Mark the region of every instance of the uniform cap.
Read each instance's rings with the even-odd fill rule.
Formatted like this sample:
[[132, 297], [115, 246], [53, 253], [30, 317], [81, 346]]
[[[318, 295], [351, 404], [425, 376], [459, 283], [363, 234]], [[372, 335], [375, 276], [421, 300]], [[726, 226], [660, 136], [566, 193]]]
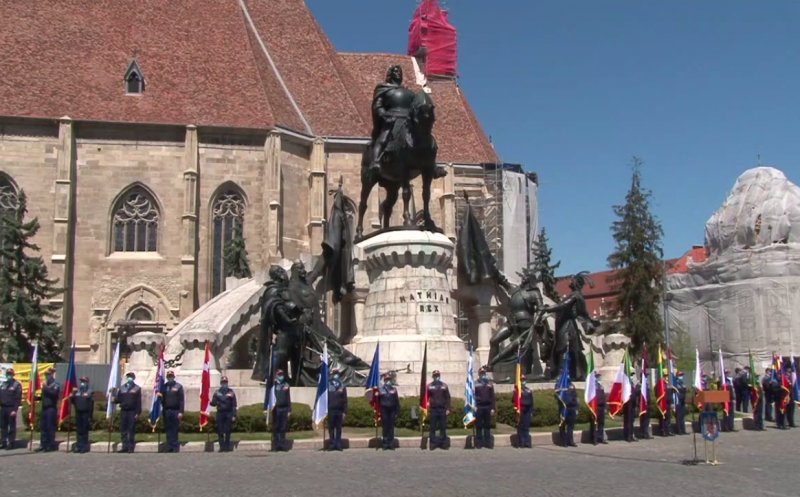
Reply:
[[331, 374], [341, 374], [341, 370], [337, 368], [335, 368], [331, 370]]
[[83, 376], [79, 378], [80, 383], [81, 382], [89, 382], [89, 378], [85, 376]]
[[679, 370], [680, 371], [677, 371], [676, 375], [679, 377], [684, 376], [684, 372]]
[[387, 379], [391, 379], [391, 377], [392, 377], [390, 373], [384, 373], [382, 377], [382, 379], [386, 380]]
[[228, 382], [228, 378], [227, 376], [223, 376], [220, 378], [220, 382], [223, 383], [224, 383]]
[[9, 368], [6, 370], [6, 374], [10, 375], [14, 375], [15, 373], [13, 368]]
[[520, 380], [522, 381], [526, 381], [526, 377], [525, 375], [521, 375]]
[[485, 366], [482, 366], [481, 368], [480, 366], [479, 373], [485, 373], [487, 372], [487, 368]]
[[129, 377], [135, 379], [136, 377], [135, 373], [131, 371], [131, 372], [126, 373], [126, 377]]
[[49, 367], [45, 372], [45, 374], [49, 374], [54, 373], [56, 372], [55, 368], [51, 367]]
[[432, 372], [432, 376], [440, 376], [440, 372], [439, 370], [435, 370]]
[[174, 378], [175, 374], [173, 370], [169, 370], [168, 372], [167, 370], [166, 376], [168, 377], [173, 376]]
[[284, 370], [280, 369], [277, 369], [275, 373], [277, 375], [285, 374]]

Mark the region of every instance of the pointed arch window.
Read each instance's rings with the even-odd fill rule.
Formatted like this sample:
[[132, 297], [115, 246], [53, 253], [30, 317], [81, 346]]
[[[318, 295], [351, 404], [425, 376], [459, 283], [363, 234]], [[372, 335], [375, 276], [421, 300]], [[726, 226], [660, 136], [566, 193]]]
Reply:
[[0, 174], [0, 216], [12, 214], [17, 211], [19, 204], [19, 198], [17, 190], [15, 186], [7, 176]]
[[222, 190], [216, 197], [212, 205], [212, 223], [213, 227], [212, 250], [212, 296], [216, 296], [225, 290], [225, 280], [227, 271], [224, 254], [225, 248], [233, 238], [236, 231], [243, 232], [243, 226], [246, 203], [243, 195], [237, 188], [229, 187]]
[[131, 95], [138, 95], [144, 93], [145, 84], [145, 80], [139, 65], [134, 58], [129, 65], [124, 76], [125, 88], [126, 94]]
[[113, 212], [112, 241], [112, 252], [158, 252], [158, 233], [160, 214], [158, 206], [151, 194], [139, 185], [122, 194], [115, 204]]

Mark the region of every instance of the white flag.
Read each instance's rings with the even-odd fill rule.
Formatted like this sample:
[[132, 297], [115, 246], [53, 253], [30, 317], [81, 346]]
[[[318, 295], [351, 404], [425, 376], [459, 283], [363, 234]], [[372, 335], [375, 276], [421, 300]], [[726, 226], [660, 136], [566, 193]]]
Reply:
[[114, 405], [112, 399], [112, 390], [118, 388], [119, 380], [119, 365], [120, 343], [118, 341], [114, 354], [109, 376], [107, 388], [107, 400], [106, 419], [110, 419], [113, 415]]
[[702, 374], [700, 363], [699, 355], [699, 351], [700, 350], [696, 349], [696, 361], [694, 383], [694, 388], [699, 392], [703, 391]]

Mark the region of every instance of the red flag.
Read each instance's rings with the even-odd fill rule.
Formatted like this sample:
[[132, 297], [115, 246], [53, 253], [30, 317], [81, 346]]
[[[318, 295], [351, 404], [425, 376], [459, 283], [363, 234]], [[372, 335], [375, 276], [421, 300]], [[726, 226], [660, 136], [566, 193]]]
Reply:
[[420, 380], [420, 394], [419, 392], [420, 399], [419, 404], [422, 414], [419, 422], [423, 423], [428, 413], [429, 402], [429, 398], [427, 384], [427, 341], [425, 345], [422, 364]]
[[205, 347], [203, 367], [201, 379], [200, 402], [200, 414], [199, 425], [201, 429], [208, 424], [208, 422], [210, 411], [210, 385], [211, 381], [210, 376], [210, 351], [209, 342], [206, 340]]
[[29, 383], [27, 397], [27, 402], [30, 407], [30, 410], [28, 416], [28, 420], [31, 430], [35, 430], [35, 394], [41, 387], [41, 383], [38, 371], [38, 343], [36, 343], [33, 352], [31, 370], [29, 377]]
[[75, 364], [75, 343], [73, 342], [71, 349], [65, 382], [63, 387], [62, 396], [58, 417], [58, 425], [60, 427], [64, 420], [70, 415], [71, 397], [73, 389], [76, 389], [78, 384], [77, 380]]
[[775, 354], [773, 357], [773, 364], [774, 374], [779, 376], [782, 394], [777, 401], [780, 412], [784, 413], [786, 408], [791, 401], [791, 380], [785, 373], [780, 355]]
[[663, 418], [665, 416], [668, 408], [668, 399], [667, 382], [664, 375], [663, 358], [663, 353], [660, 345], [659, 344], [658, 357], [658, 379], [655, 385], [656, 405]]
[[607, 403], [609, 407], [609, 415], [613, 417], [621, 413], [625, 404], [630, 400], [632, 387], [630, 379], [631, 363], [628, 351], [626, 350], [616, 376], [614, 383], [608, 396]]
[[514, 408], [517, 413], [521, 413], [521, 403], [522, 383], [521, 379], [522, 375], [522, 358], [518, 350], [518, 353], [515, 371], [515, 380], [514, 387], [513, 400]]

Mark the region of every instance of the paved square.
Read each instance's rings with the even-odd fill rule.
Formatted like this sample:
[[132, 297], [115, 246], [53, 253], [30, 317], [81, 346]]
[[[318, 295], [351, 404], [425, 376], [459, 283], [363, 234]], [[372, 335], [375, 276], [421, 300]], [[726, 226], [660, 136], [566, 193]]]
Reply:
[[[682, 461], [692, 457], [692, 435], [632, 443], [614, 442], [605, 446], [581, 445], [573, 450], [546, 445], [523, 451], [518, 449], [427, 451], [408, 449], [386, 452], [363, 449], [334, 453], [305, 450], [278, 454], [257, 452], [156, 454], [34, 454], [26, 450], [0, 451], [0, 496], [47, 495], [96, 497], [145, 496], [345, 496], [507, 496], [589, 496], [630, 495], [737, 497], [778, 496], [795, 497], [800, 494], [797, 447], [800, 442], [800, 430], [780, 431], [772, 429], [762, 433], [743, 431], [722, 435], [718, 445], [719, 466], [683, 466]], [[701, 439], [698, 454], [703, 456]]]

